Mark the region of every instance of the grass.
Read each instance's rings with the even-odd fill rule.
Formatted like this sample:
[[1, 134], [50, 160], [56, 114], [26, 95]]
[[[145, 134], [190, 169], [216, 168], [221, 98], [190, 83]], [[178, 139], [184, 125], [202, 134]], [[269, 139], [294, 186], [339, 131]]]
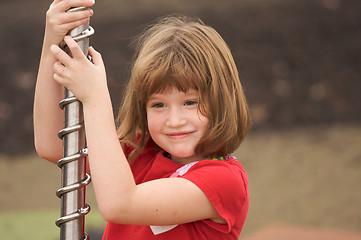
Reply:
[[2, 213], [0, 213], [0, 231], [3, 239], [36, 239], [49, 240], [56, 239], [59, 235], [59, 229], [55, 225], [53, 219], [56, 219], [57, 212], [53, 210], [45, 211], [47, 210], [37, 211], [33, 211], [30, 210], [26, 211], [13, 211]]
[[[284, 131], [274, 131], [252, 132], [235, 154], [244, 166], [249, 176], [251, 203], [249, 213], [242, 237], [267, 225], [280, 223], [285, 224], [333, 228], [347, 230], [361, 230], [361, 209], [359, 205], [361, 198], [360, 184], [361, 180], [361, 150], [359, 146], [361, 139], [361, 125], [337, 125], [333, 126], [295, 128]], [[54, 223], [59, 216], [60, 210], [60, 201], [54, 194], [60, 183], [60, 169], [53, 165], [31, 154], [26, 156], [13, 158], [8, 156], [0, 156], [0, 226], [1, 238], [9, 240], [18, 239], [58, 239], [59, 230]], [[92, 211], [86, 218], [86, 232], [102, 231], [105, 224], [97, 210], [91, 184], [87, 189], [87, 202], [92, 206]]]
[[[0, 231], [3, 239], [11, 240], [20, 239], [54, 240], [59, 239], [60, 229], [55, 225], [55, 221], [59, 216], [59, 211], [54, 209], [50, 210], [33, 210], [15, 211], [11, 211], [3, 213], [0, 213]], [[86, 231], [97, 231], [101, 232], [103, 230], [104, 222], [99, 212], [93, 212], [87, 216], [85, 221], [86, 225]]]

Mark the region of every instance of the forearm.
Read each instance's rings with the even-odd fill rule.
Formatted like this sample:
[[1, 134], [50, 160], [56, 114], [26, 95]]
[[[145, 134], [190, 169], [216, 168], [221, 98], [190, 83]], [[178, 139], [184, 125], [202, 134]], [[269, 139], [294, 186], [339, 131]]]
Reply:
[[118, 139], [114, 122], [112, 107], [110, 98], [108, 94], [100, 91], [99, 94], [102, 96], [97, 101], [83, 104], [84, 110], [85, 126], [87, 139], [89, 163], [95, 192], [99, 209], [103, 216], [107, 220], [116, 212], [122, 212], [122, 207], [126, 206], [126, 202], [135, 190], [135, 181], [128, 163]]
[[34, 137], [36, 150], [41, 157], [55, 163], [61, 158], [62, 152], [62, 142], [57, 136], [58, 131], [62, 128], [63, 122], [63, 111], [58, 107], [59, 102], [63, 97], [64, 87], [53, 80], [54, 71], [53, 70], [53, 66], [56, 60], [50, 51], [50, 47], [51, 43], [45, 37], [44, 41], [38, 73], [35, 91], [33, 115], [34, 119]]

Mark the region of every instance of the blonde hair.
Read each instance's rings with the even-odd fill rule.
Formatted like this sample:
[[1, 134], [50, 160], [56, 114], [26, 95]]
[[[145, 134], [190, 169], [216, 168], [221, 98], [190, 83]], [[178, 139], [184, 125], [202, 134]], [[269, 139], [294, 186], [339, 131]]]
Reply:
[[129, 161], [135, 158], [141, 151], [149, 139], [147, 124], [146, 104], [150, 96], [154, 93], [158, 93], [174, 87], [181, 91], [185, 92], [190, 89], [196, 89], [199, 94], [199, 109], [203, 115], [207, 116], [209, 121], [206, 133], [200, 140], [195, 151], [201, 156], [211, 158], [223, 156], [231, 153], [237, 149], [246, 136], [251, 126], [251, 121], [246, 101], [233, 57], [227, 45], [219, 34], [212, 28], [205, 25], [200, 21], [185, 17], [176, 17], [172, 16], [165, 18], [148, 28], [140, 38], [138, 43], [136, 57], [131, 73], [131, 77], [126, 90], [126, 94], [117, 119], [119, 139], [121, 143], [130, 145], [135, 148], [129, 157]]

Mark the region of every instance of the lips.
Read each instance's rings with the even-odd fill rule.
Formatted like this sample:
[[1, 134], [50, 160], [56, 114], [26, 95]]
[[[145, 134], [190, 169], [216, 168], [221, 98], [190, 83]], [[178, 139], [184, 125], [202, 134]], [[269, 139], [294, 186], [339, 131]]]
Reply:
[[188, 132], [177, 132], [165, 134], [170, 138], [173, 139], [182, 139], [187, 137], [193, 133], [192, 131]]

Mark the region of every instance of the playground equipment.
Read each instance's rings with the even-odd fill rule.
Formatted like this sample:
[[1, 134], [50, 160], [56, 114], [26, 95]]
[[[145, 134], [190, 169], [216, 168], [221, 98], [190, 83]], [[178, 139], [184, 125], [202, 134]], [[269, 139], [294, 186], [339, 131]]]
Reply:
[[[85, 188], [90, 182], [90, 177], [86, 172], [86, 160], [87, 152], [84, 125], [82, 106], [81, 102], [74, 96], [72, 92], [65, 88], [65, 98], [59, 104], [60, 108], [64, 110], [64, 128], [57, 134], [63, 141], [63, 158], [58, 161], [58, 165], [62, 170], [62, 186], [56, 193], [61, 200], [61, 217], [56, 221], [56, 225], [60, 228], [60, 240], [71, 240], [90, 239], [84, 230], [85, 216], [90, 210], [90, 206], [85, 203]], [[89, 37], [94, 34], [94, 29], [87, 23], [72, 30], [68, 33], [78, 44], [86, 56], [88, 55], [89, 41]], [[70, 56], [70, 51], [63, 41], [60, 45]], [[68, 10], [71, 11], [84, 11], [87, 7], [79, 7]]]

